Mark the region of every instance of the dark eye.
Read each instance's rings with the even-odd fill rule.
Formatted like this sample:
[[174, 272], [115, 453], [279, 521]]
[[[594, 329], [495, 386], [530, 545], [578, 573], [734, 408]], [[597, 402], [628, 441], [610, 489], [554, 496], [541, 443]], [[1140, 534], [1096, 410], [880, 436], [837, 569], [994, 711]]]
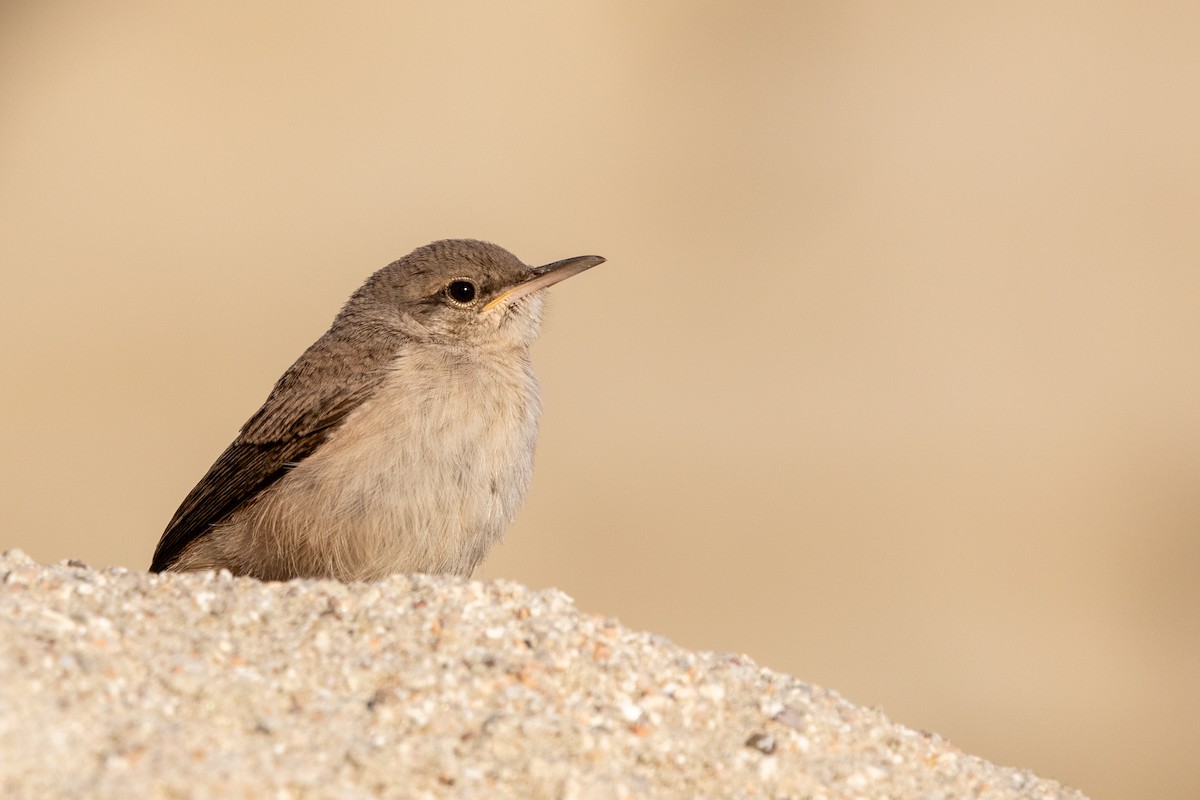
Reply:
[[462, 304], [469, 304], [475, 300], [477, 292], [475, 284], [468, 280], [462, 279], [458, 279], [449, 283], [446, 289], [447, 295], [456, 302]]

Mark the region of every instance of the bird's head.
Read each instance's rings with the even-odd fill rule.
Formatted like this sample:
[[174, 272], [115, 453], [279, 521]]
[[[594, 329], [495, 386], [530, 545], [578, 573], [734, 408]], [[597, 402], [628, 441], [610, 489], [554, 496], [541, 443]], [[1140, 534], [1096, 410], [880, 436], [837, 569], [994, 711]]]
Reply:
[[384, 327], [410, 338], [446, 345], [485, 348], [529, 347], [539, 331], [545, 288], [605, 261], [599, 256], [578, 256], [538, 267], [530, 267], [500, 246], [476, 240], [440, 240], [424, 246], [379, 270], [348, 300], [341, 317]]

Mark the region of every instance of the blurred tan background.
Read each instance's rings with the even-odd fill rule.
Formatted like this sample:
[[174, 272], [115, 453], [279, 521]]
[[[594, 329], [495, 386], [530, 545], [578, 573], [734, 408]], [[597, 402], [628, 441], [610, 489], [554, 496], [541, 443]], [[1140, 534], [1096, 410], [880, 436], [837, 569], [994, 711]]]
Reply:
[[546, 407], [533, 489], [521, 517], [482, 573], [569, 592], [582, 606], [694, 648], [739, 651], [1004, 764], [1027, 766], [1101, 798], [1197, 796], [1200, 698], [1200, 7], [1193, 3], [436, 3], [4, 2], [0, 6], [0, 308], [3, 548], [142, 570], [170, 514], [287, 367], [370, 272], [428, 240], [456, 235], [496, 240], [532, 264], [595, 251], [610, 262], [557, 288], [537, 358]]

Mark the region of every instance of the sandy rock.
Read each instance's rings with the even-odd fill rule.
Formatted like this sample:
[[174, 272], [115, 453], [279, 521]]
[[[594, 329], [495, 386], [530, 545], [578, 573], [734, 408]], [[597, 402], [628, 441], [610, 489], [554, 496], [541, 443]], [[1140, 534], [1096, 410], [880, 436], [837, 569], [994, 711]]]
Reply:
[[1019, 769], [1003, 768], [963, 753], [938, 736], [912, 731], [831, 692], [757, 666], [747, 657], [688, 652], [657, 636], [627, 630], [612, 619], [581, 612], [559, 591], [534, 592], [516, 583], [402, 575], [374, 585], [307, 581], [269, 584], [222, 574], [158, 575], [77, 565], [41, 566], [15, 550], [0, 557], [0, 790], [5, 798], [341, 797], [584, 798], [993, 798], [1084, 799], [1082, 794]]

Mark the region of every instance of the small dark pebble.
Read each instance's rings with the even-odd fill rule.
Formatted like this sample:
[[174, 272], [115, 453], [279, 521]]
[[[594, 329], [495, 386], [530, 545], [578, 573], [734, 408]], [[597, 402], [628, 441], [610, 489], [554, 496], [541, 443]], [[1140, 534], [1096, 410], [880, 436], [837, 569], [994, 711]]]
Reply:
[[745, 742], [746, 746], [754, 748], [767, 755], [771, 755], [776, 750], [776, 740], [774, 736], [766, 733], [755, 733], [748, 738]]

